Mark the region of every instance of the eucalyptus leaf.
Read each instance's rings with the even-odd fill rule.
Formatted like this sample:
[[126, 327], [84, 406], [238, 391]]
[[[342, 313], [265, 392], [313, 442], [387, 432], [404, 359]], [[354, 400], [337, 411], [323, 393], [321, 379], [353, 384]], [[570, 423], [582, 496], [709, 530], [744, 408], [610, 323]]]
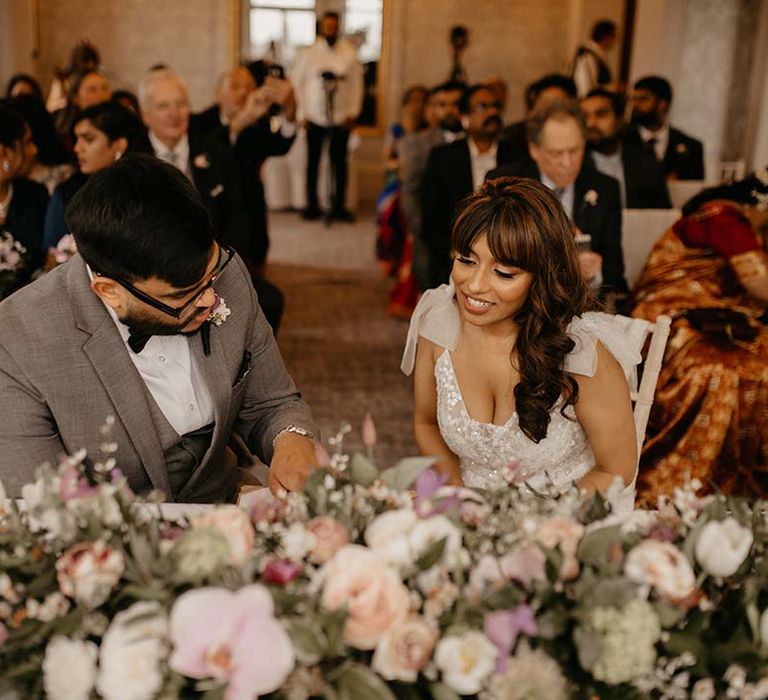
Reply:
[[392, 467], [380, 472], [379, 477], [387, 486], [399, 491], [405, 491], [412, 487], [419, 475], [424, 471], [432, 466], [437, 460], [432, 457], [413, 457], [401, 460]]
[[681, 607], [671, 605], [663, 601], [658, 601], [653, 605], [663, 628], [669, 628], [674, 626], [686, 617], [686, 610]]
[[328, 641], [325, 635], [318, 625], [300, 618], [293, 618], [286, 621], [286, 626], [298, 658], [303, 664], [314, 665], [320, 661], [328, 647]]
[[456, 692], [449, 688], [444, 683], [435, 682], [430, 685], [430, 692], [433, 700], [460, 700], [460, 696]]
[[339, 700], [396, 700], [395, 696], [385, 682], [368, 667], [357, 664], [349, 664], [339, 673], [336, 684], [339, 694]]
[[578, 545], [576, 555], [582, 562], [590, 564], [600, 564], [607, 563], [609, 553], [613, 545], [621, 542], [621, 535], [620, 526], [615, 526], [603, 527], [588, 533], [582, 538]]
[[323, 613], [318, 616], [318, 622], [327, 640], [327, 648], [329, 656], [341, 656], [345, 654], [344, 633], [344, 628], [347, 616], [347, 609], [341, 609], [336, 611]]
[[379, 476], [379, 470], [373, 462], [363, 455], [356, 453], [351, 459], [349, 470], [349, 475], [353, 482], [365, 487], [371, 485]]
[[417, 568], [422, 571], [426, 571], [436, 564], [442, 558], [447, 542], [447, 537], [439, 540], [430, 545], [422, 555], [417, 559], [416, 564]]

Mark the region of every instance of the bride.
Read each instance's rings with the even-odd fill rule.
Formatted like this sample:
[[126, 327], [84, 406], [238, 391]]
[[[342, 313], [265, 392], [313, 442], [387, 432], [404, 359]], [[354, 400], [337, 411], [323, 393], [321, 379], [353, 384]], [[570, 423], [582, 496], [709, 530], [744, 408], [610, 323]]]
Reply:
[[416, 441], [422, 453], [440, 458], [436, 466], [453, 484], [485, 489], [508, 483], [510, 464], [516, 464], [515, 473], [538, 491], [564, 490], [574, 481], [587, 492], [606, 491], [618, 475], [623, 481], [622, 505], [631, 508], [637, 459], [635, 431], [627, 378], [641, 359], [616, 328], [611, 316], [590, 311], [594, 300], [580, 274], [572, 226], [553, 192], [531, 179], [503, 178], [488, 182], [466, 202], [453, 227], [451, 284], [425, 292], [412, 317], [401, 369], [408, 375], [414, 368], [414, 421]]

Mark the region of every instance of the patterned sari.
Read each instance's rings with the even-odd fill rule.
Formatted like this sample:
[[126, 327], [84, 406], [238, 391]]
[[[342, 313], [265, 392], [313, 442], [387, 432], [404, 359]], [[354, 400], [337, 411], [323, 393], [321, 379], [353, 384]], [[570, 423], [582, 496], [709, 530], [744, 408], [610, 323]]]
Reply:
[[[742, 282], [768, 276], [768, 258], [759, 237], [736, 204], [714, 200], [676, 223], [655, 245], [646, 268], [635, 289], [633, 316], [654, 320], [660, 313], [673, 316], [672, 329], [657, 388], [637, 484], [638, 504], [654, 506], [658, 495], [671, 493], [674, 487], [683, 483], [687, 475], [699, 479], [709, 491], [714, 486], [726, 493], [760, 497], [768, 497], [768, 327], [759, 320], [767, 309], [747, 295]], [[725, 309], [738, 311], [752, 341], [728, 327], [719, 332], [711, 327], [699, 330], [682, 314], [691, 309]]]

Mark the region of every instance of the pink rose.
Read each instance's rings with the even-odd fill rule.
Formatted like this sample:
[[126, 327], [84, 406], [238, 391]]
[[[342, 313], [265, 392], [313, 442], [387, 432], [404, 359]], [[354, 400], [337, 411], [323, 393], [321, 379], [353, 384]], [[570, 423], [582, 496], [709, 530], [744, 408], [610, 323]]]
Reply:
[[696, 580], [692, 567], [682, 552], [671, 543], [654, 540], [645, 540], [632, 549], [625, 558], [624, 573], [630, 580], [655, 587], [661, 597], [671, 602], [681, 601], [694, 593]]
[[322, 603], [325, 608], [332, 611], [346, 606], [348, 611], [344, 634], [345, 641], [352, 647], [367, 650], [375, 648], [383, 633], [406, 618], [409, 610], [410, 599], [408, 590], [402, 582], [398, 574], [370, 550], [358, 545], [346, 545], [322, 569], [324, 584], [322, 595]]
[[230, 551], [229, 563], [235, 567], [241, 566], [249, 559], [255, 540], [255, 533], [248, 514], [241, 509], [234, 505], [221, 505], [208, 512], [192, 518], [191, 523], [193, 528], [206, 527], [216, 529], [226, 538]]
[[312, 563], [319, 564], [324, 564], [340, 549], [349, 543], [349, 537], [346, 527], [337, 520], [329, 516], [319, 516], [310, 520], [306, 525], [306, 530], [314, 536], [315, 542], [310, 551], [309, 558]]
[[438, 638], [438, 633], [434, 626], [422, 618], [413, 616], [389, 628], [380, 638], [373, 656], [372, 669], [387, 680], [397, 680], [407, 682], [415, 682], [419, 671], [427, 665]]
[[56, 569], [59, 588], [62, 593], [88, 608], [93, 609], [105, 602], [124, 571], [124, 559], [122, 553], [113, 549], [103, 541], [79, 543], [67, 549], [56, 562]]
[[501, 558], [499, 563], [502, 572], [507, 579], [517, 581], [525, 587], [530, 586], [533, 581], [546, 581], [545, 565], [546, 558], [540, 547], [532, 543], [526, 543], [516, 547]]
[[576, 554], [576, 550], [585, 530], [581, 524], [571, 519], [561, 516], [552, 516], [539, 525], [534, 534], [536, 540], [549, 549], [555, 549], [558, 545], [563, 556], [560, 572], [560, 577], [564, 580], [572, 580], [578, 576], [580, 567]]
[[291, 641], [286, 631], [274, 615], [274, 603], [269, 591], [261, 585], [253, 584], [234, 592], [221, 588], [203, 588], [191, 590], [181, 595], [175, 603], [170, 615], [170, 637], [174, 648], [169, 660], [170, 668], [192, 679], [212, 678], [227, 682], [226, 700], [257, 697], [277, 690], [287, 679], [295, 665], [295, 656]]
[[290, 560], [273, 558], [268, 562], [262, 574], [263, 580], [268, 583], [282, 585], [289, 583], [298, 577], [302, 570], [302, 566]]

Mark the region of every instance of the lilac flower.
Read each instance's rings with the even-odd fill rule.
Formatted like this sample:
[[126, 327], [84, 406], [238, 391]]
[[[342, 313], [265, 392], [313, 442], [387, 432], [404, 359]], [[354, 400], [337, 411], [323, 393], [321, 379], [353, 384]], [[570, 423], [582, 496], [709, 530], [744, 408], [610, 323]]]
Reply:
[[497, 611], [490, 613], [485, 616], [484, 632], [498, 649], [497, 672], [502, 674], [506, 669], [507, 658], [515, 646], [518, 636], [522, 633], [528, 636], [538, 636], [538, 629], [533, 612], [529, 606], [522, 604], [513, 609]]
[[462, 499], [456, 494], [440, 498], [433, 499], [441, 488], [447, 483], [448, 476], [433, 469], [427, 469], [418, 476], [416, 482], [415, 510], [419, 517], [426, 518], [451, 511], [460, 505]]

